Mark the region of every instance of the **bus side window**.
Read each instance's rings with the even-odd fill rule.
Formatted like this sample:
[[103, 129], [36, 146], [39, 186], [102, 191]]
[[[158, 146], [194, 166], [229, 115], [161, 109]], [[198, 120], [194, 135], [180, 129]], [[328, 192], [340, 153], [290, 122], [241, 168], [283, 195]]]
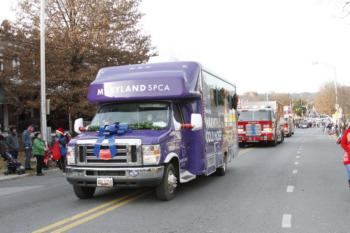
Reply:
[[181, 128], [181, 124], [185, 123], [184, 122], [184, 121], [181, 109], [179, 105], [178, 104], [174, 104], [174, 112], [173, 110], [174, 114], [173, 115], [174, 119], [173, 119], [174, 121], [174, 125], [176, 129], [180, 129]]
[[176, 121], [182, 124], [183, 122], [184, 124], [184, 120], [183, 115], [181, 109], [181, 107], [177, 104], [175, 104], [174, 107], [174, 117]]

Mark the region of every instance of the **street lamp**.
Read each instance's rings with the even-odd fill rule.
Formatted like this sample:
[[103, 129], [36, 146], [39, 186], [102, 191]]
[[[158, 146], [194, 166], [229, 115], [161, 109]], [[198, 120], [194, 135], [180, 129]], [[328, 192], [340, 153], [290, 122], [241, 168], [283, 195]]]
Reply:
[[337, 111], [339, 107], [338, 98], [338, 93], [337, 80], [337, 76], [336, 67], [333, 65], [328, 63], [316, 61], [311, 64], [316, 65], [322, 65], [327, 66], [331, 68], [333, 72], [333, 80], [335, 91], [335, 107]]
[[43, 140], [47, 141], [47, 129], [46, 108], [46, 79], [45, 58], [45, 12], [46, 0], [41, 0], [41, 4], [40, 25], [40, 75], [41, 97], [41, 131]]

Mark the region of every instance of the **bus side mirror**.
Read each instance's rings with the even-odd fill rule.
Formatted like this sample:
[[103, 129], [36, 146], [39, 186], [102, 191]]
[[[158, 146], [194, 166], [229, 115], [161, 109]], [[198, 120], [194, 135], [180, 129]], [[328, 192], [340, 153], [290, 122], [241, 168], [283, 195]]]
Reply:
[[79, 118], [75, 120], [74, 125], [74, 131], [78, 134], [80, 134], [84, 132], [85, 130], [83, 123], [83, 118]]
[[191, 115], [191, 119], [192, 131], [197, 131], [202, 129], [203, 127], [203, 121], [202, 116], [203, 115], [194, 113], [192, 114]]

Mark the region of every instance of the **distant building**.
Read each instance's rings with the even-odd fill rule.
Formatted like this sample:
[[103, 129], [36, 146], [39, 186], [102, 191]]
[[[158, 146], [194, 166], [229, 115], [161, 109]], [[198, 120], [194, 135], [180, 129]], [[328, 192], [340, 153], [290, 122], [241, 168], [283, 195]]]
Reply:
[[[12, 125], [18, 126], [18, 117], [16, 113], [14, 104], [16, 100], [12, 99], [9, 97], [5, 86], [2, 86], [1, 81], [0, 84], [0, 130], [4, 131], [8, 131], [11, 124]], [[0, 41], [0, 74], [8, 70], [16, 68], [19, 64], [19, 63], [18, 59], [13, 59], [12, 62], [6, 62], [4, 58], [4, 51], [6, 47], [12, 45], [8, 42], [4, 41]]]
[[3, 88], [0, 85], [0, 128], [2, 131], [7, 130], [8, 130], [9, 124], [9, 110], [8, 112], [9, 107], [8, 98], [7, 100], [6, 94]]
[[[7, 131], [10, 126], [16, 126], [20, 131], [25, 129], [29, 124], [33, 124], [36, 126], [38, 126], [40, 122], [40, 110], [32, 108], [24, 109], [24, 111], [19, 111], [18, 106], [22, 105], [21, 101], [18, 97], [13, 95], [14, 93], [8, 93], [8, 89], [0, 79], [0, 129], [3, 131]], [[8, 55], [4, 55], [6, 54], [5, 50], [11, 46], [15, 46], [11, 42], [1, 41], [0, 37], [0, 74], [12, 74], [10, 75], [2, 75], [2, 78], [8, 78], [11, 82], [16, 84], [20, 84], [20, 69], [21, 63], [19, 58], [14, 54]]]
[[[9, 120], [8, 113], [8, 103], [6, 95], [4, 88], [0, 85], [0, 130], [7, 130], [9, 125], [9, 123], [8, 118]], [[1, 73], [4, 72], [4, 68], [3, 51], [5, 47], [5, 43], [0, 41], [0, 71]]]

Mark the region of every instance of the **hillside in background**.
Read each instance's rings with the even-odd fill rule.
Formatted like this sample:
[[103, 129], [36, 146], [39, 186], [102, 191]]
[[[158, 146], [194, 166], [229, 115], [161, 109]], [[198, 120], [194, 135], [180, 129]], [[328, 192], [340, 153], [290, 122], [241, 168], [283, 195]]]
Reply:
[[276, 100], [280, 102], [284, 105], [288, 105], [296, 101], [300, 101], [301, 100], [305, 102], [309, 105], [313, 105], [316, 93], [305, 92], [301, 93], [278, 93], [274, 92], [270, 93], [247, 92], [242, 95], [240, 95], [240, 100], [244, 102], [247, 101], [263, 101], [268, 99], [269, 100]]

